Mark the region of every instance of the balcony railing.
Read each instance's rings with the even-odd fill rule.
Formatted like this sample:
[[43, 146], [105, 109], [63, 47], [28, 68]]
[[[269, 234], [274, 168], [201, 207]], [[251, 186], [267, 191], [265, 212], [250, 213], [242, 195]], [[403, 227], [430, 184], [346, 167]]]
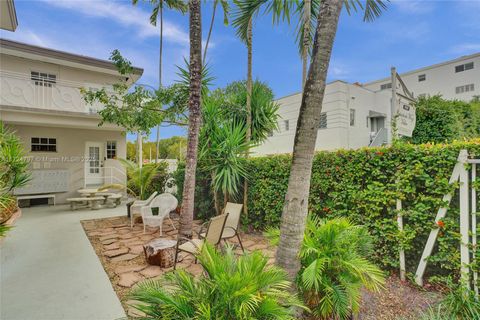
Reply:
[[65, 111], [85, 113], [96, 113], [102, 108], [102, 104], [87, 105], [82, 96], [79, 88], [92, 89], [100, 89], [102, 86], [98, 84], [92, 84], [61, 80], [57, 79], [56, 83], [52, 83], [46, 86], [35, 84], [35, 81], [31, 79], [30, 75], [12, 72], [0, 71], [0, 105], [31, 108], [47, 110]]

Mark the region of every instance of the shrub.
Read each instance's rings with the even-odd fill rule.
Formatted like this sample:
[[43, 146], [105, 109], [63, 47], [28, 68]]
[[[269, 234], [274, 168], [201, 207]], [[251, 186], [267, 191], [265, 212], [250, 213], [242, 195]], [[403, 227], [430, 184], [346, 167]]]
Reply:
[[213, 319], [224, 320], [235, 319], [239, 320], [256, 319], [293, 319], [293, 307], [302, 307], [296, 296], [289, 292], [291, 283], [286, 280], [287, 276], [284, 271], [274, 266], [268, 268], [266, 259], [259, 251], [244, 255], [237, 258], [231, 248], [227, 248], [225, 254], [221, 254], [207, 244], [198, 257], [200, 263], [203, 267], [205, 272], [197, 280], [190, 274], [182, 270], [166, 274], [162, 280], [148, 280], [140, 284], [132, 293], [130, 298], [139, 302], [133, 306], [147, 315], [143, 319]]
[[450, 142], [456, 139], [480, 137], [480, 103], [473, 101], [469, 103], [463, 101], [442, 99], [439, 95], [431, 97], [420, 97], [418, 100], [416, 114], [417, 118], [416, 125], [412, 138], [407, 140], [417, 144], [422, 143], [435, 142], [437, 143]]

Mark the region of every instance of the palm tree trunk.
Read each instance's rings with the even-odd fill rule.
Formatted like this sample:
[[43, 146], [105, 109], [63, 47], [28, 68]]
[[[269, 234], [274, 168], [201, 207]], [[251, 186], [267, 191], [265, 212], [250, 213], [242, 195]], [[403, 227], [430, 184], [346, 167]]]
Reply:
[[200, 0], [189, 0], [189, 11], [190, 15], [189, 19], [190, 47], [190, 73], [189, 112], [188, 141], [187, 150], [185, 175], [183, 193], [182, 206], [180, 218], [180, 226], [178, 236], [180, 242], [182, 237], [191, 238], [192, 234], [192, 226], [194, 206], [195, 176], [196, 173], [199, 133], [201, 122], [201, 95], [202, 45], [201, 41], [202, 37], [201, 28], [201, 7]]
[[280, 240], [276, 256], [276, 263], [287, 271], [290, 277], [294, 279], [300, 268], [300, 263], [298, 256], [304, 233], [308, 208], [308, 200], [313, 158], [326, 82], [326, 78], [333, 45], [343, 1], [333, 0], [322, 0], [318, 16], [316, 32], [310, 67], [303, 93], [302, 101], [297, 125], [289, 183], [282, 214], [282, 218]]
[[218, 4], [217, 1], [214, 0], [212, 16], [208, 34], [205, 45], [203, 56], [203, 65], [205, 65], [206, 61], [207, 51], [210, 39], [212, 32], [213, 27], [216, 13], [216, 9]]
[[[163, 41], [163, 0], [160, 0], [159, 14], [160, 18], [160, 36], [159, 63], [159, 89], [163, 88], [162, 87], [162, 69]], [[156, 162], [154, 163], [158, 163], [159, 157], [160, 132], [160, 123], [157, 127], [156, 138], [156, 158], [155, 156]]]
[[307, 75], [308, 54], [309, 50], [310, 42], [310, 30], [311, 8], [311, 0], [304, 0], [303, 25], [304, 23], [303, 32], [302, 58], [303, 65], [302, 66], [302, 89], [304, 88]]
[[[250, 18], [247, 34], [247, 80], [246, 87], [247, 91], [246, 104], [246, 111], [247, 115], [246, 120], [246, 140], [248, 143], [251, 139], [251, 132], [252, 134], [251, 125], [252, 120], [251, 111], [251, 107], [252, 85], [252, 18]], [[244, 183], [244, 187], [243, 208], [245, 219], [248, 215], [248, 182], [245, 178]], [[248, 150], [245, 156], [248, 157]]]

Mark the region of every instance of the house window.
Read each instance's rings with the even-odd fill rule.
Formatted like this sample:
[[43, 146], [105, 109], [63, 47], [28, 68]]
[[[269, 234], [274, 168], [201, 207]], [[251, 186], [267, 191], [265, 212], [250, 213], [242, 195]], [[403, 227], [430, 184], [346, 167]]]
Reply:
[[327, 114], [326, 112], [322, 112], [320, 116], [320, 118], [319, 129], [323, 129], [327, 128]]
[[31, 79], [34, 83], [35, 85], [40, 86], [51, 87], [53, 86], [51, 85], [56, 83], [56, 76], [57, 75], [31, 71]]
[[285, 130], [285, 131], [289, 131], [289, 120], [284, 120]]
[[474, 63], [472, 62], [470, 62], [468, 63], [455, 66], [455, 71], [456, 73], [465, 71], [470, 70], [474, 68]]
[[55, 152], [57, 151], [56, 146], [56, 138], [50, 138], [32, 137], [31, 140], [31, 151], [34, 152]]
[[461, 94], [461, 93], [474, 91], [474, 84], [466, 84], [468, 85], [459, 86], [455, 88], [455, 93], [457, 94]]
[[355, 109], [350, 109], [350, 126], [355, 126]]
[[107, 141], [107, 145], [106, 149], [107, 159], [116, 159], [116, 141]]
[[418, 81], [421, 82], [426, 80], [426, 74], [422, 74], [418, 76]]
[[387, 84], [383, 84], [380, 86], [380, 90], [384, 90], [392, 88], [392, 83], [385, 83]]

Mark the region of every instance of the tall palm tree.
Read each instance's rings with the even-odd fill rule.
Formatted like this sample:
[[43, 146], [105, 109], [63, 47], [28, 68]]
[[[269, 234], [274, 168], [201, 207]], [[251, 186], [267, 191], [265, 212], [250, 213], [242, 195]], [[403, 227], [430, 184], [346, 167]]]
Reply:
[[381, 14], [381, 10], [387, 7], [381, 0], [366, 0], [365, 6], [358, 0], [322, 0], [320, 6], [317, 19], [317, 24], [310, 66], [304, 88], [297, 126], [290, 175], [282, 216], [280, 240], [276, 256], [276, 263], [287, 271], [292, 279], [296, 276], [300, 268], [300, 263], [298, 257], [304, 234], [308, 208], [308, 200], [313, 158], [326, 82], [326, 78], [333, 45], [337, 29], [340, 13], [344, 4], [347, 11], [356, 10], [357, 6], [365, 10], [364, 20], [370, 21]]
[[[163, 9], [165, 4], [169, 9], [177, 10], [184, 14], [187, 10], [187, 4], [182, 0], [143, 0], [150, 2], [153, 8], [150, 18], [150, 22], [153, 26], [157, 25], [158, 19], [160, 22], [160, 28], [159, 51], [159, 68], [158, 72], [159, 80], [159, 89], [163, 88], [162, 87], [162, 67], [163, 45]], [[157, 127], [156, 138], [156, 163], [158, 163], [159, 157], [160, 126], [160, 123]], [[132, 0], [133, 5], [137, 5], [139, 0]]]
[[229, 22], [228, 17], [230, 8], [229, 4], [227, 0], [214, 0], [213, 3], [213, 10], [209, 30], [206, 41], [204, 49], [203, 58], [203, 65], [207, 64], [206, 63], [206, 59], [208, 47], [210, 40], [212, 32], [216, 14], [216, 10], [219, 3], [222, 7], [224, 15], [224, 25], [228, 25]]
[[188, 105], [189, 115], [185, 175], [183, 191], [179, 233], [178, 232], [179, 241], [185, 238], [191, 238], [192, 234], [192, 227], [194, 203], [195, 178], [197, 163], [198, 153], [199, 131], [201, 123], [201, 105], [202, 83], [202, 39], [201, 16], [201, 5], [200, 0], [189, 0], [189, 23], [190, 45], [190, 85]]
[[[271, 1], [265, 0], [233, 0], [236, 5], [236, 9], [233, 14], [234, 18], [233, 24], [236, 29], [237, 36], [247, 45], [247, 80], [246, 85], [247, 89], [246, 112], [247, 110], [246, 133], [246, 139], [248, 144], [250, 142], [252, 133], [251, 127], [252, 123], [251, 106], [252, 84], [253, 81], [252, 76], [252, 21], [254, 17], [265, 3], [266, 7], [265, 12], [273, 12], [273, 20], [274, 22], [278, 21], [281, 16], [288, 18], [290, 9], [292, 4], [292, 0], [275, 0]], [[246, 216], [248, 213], [248, 183], [245, 179], [244, 184], [243, 211]], [[244, 157], [248, 157], [247, 153]]]

